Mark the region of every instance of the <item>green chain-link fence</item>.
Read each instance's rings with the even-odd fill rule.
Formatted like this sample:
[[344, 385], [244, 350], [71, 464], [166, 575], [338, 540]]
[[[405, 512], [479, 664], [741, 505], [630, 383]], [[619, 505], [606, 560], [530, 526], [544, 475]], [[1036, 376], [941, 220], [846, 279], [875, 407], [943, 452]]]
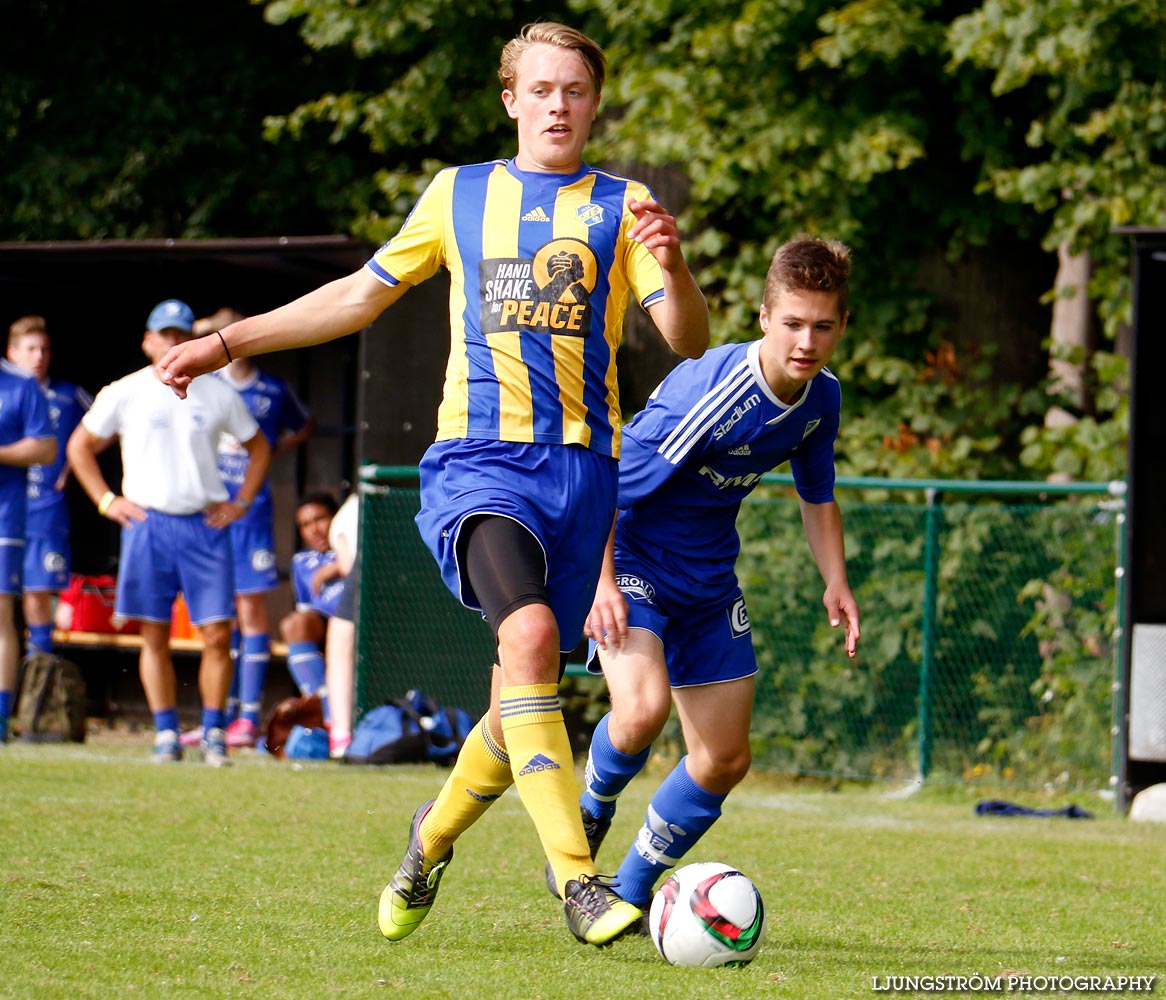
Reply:
[[[746, 595], [760, 669], [753, 730], [755, 766], [792, 773], [843, 777], [1005, 782], [1023, 786], [1101, 787], [1109, 782], [1112, 768], [1113, 683], [1115, 671], [1121, 516], [1120, 487], [1106, 484], [928, 483], [861, 479], [839, 480], [850, 580], [863, 616], [859, 658], [846, 657], [841, 631], [829, 628], [821, 601], [823, 586], [805, 540], [789, 476], [771, 475], [744, 505], [738, 522], [743, 543], [737, 571]], [[492, 643], [488, 626], [447, 593], [412, 521], [419, 504], [413, 469], [368, 469], [363, 475], [361, 588], [358, 616], [357, 712], [414, 687], [477, 713], [486, 707]], [[564, 693], [595, 698], [602, 685], [568, 675]]]

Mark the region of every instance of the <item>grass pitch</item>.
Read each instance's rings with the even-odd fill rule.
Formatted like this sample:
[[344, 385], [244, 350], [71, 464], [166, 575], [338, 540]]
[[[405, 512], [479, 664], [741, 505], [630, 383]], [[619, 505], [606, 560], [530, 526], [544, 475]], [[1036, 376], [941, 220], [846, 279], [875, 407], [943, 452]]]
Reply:
[[[147, 739], [97, 737], [82, 746], [0, 746], [0, 998], [336, 998], [660, 1000], [697, 997], [832, 1000], [891, 992], [892, 977], [982, 977], [988, 982], [1011, 973], [1066, 981], [1091, 976], [1158, 976], [1158, 992], [1166, 986], [1166, 824], [1130, 824], [1100, 798], [1074, 797], [1095, 819], [977, 818], [973, 791], [928, 789], [904, 799], [881, 786], [830, 791], [755, 775], [729, 797], [723, 818], [687, 860], [721, 860], [741, 868], [759, 884], [769, 913], [767, 944], [745, 969], [689, 970], [667, 966], [647, 939], [629, 937], [602, 951], [576, 944], [543, 884], [543, 859], [532, 824], [512, 790], [459, 842], [435, 908], [421, 929], [402, 943], [385, 942], [376, 928], [376, 899], [401, 858], [413, 809], [438, 791], [446, 772], [428, 765], [364, 769], [323, 762], [298, 766], [242, 753], [231, 770], [149, 764]], [[668, 762], [654, 760], [626, 793], [598, 867], [614, 871]], [[1028, 805], [1064, 805], [1011, 794]]]

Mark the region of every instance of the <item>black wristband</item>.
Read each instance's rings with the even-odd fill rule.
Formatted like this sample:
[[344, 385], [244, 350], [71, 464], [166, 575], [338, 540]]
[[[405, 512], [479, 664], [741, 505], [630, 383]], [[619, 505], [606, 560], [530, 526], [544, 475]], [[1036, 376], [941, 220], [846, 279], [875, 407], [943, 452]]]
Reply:
[[221, 331], [216, 331], [222, 345], [228, 361], [228, 363], [232, 363], [233, 359]]

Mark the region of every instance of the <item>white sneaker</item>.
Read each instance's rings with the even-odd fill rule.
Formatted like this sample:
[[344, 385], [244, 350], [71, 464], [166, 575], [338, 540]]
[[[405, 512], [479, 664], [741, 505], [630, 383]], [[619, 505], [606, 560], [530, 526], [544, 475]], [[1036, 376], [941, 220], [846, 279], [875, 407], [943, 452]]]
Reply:
[[199, 746], [200, 760], [206, 765], [218, 768], [229, 766], [233, 763], [227, 755], [226, 734], [222, 728], [215, 727], [206, 731], [205, 735]]
[[155, 763], [166, 763], [181, 762], [183, 755], [183, 751], [179, 739], [178, 733], [172, 729], [157, 731], [155, 736], [152, 760]]

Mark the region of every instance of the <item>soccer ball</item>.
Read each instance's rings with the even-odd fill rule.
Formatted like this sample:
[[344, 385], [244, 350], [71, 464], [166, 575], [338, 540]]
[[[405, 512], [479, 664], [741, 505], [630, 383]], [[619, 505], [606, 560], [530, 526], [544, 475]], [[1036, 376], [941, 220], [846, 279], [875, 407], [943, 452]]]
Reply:
[[728, 865], [714, 862], [703, 862], [686, 865], [669, 876], [653, 896], [649, 918], [652, 939], [662, 956], [672, 965], [690, 967], [745, 966], [756, 956], [763, 942], [766, 925], [765, 907], [758, 889], [746, 875]]

